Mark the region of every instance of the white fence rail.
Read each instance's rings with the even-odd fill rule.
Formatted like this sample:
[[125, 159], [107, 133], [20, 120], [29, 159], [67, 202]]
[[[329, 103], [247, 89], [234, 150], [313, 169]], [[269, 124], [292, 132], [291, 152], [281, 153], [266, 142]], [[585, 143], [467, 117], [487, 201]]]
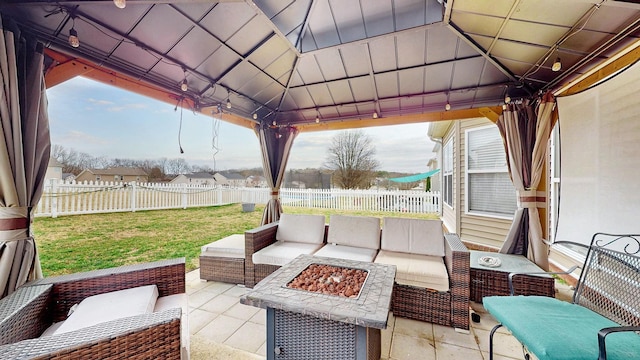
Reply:
[[[270, 199], [270, 189], [260, 188], [234, 188], [181, 184], [166, 184], [106, 182], [58, 182], [54, 180], [45, 185], [42, 198], [36, 209], [35, 216], [52, 217], [67, 215], [115, 212], [133, 212], [140, 210], [170, 209], [221, 205], [233, 203], [249, 203], [264, 204]], [[440, 194], [436, 192], [408, 191], [345, 190], [335, 189], [327, 190], [319, 189], [281, 189], [280, 194], [283, 205], [298, 207], [372, 211], [398, 211], [420, 213], [440, 212]]]

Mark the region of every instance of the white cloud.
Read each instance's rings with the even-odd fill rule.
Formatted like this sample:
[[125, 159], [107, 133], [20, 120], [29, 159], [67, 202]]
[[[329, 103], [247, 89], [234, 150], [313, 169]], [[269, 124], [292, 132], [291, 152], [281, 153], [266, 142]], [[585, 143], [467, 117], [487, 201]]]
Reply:
[[88, 144], [90, 147], [107, 145], [111, 143], [109, 140], [101, 138], [79, 131], [71, 130], [66, 133], [56, 137], [52, 139], [52, 143], [61, 145], [65, 147], [72, 148], [78, 148], [79, 151], [86, 152], [86, 150], [80, 150], [80, 148], [86, 148]]
[[115, 104], [111, 101], [105, 100], [101, 100], [90, 98], [86, 100], [89, 102], [98, 105], [110, 105]]

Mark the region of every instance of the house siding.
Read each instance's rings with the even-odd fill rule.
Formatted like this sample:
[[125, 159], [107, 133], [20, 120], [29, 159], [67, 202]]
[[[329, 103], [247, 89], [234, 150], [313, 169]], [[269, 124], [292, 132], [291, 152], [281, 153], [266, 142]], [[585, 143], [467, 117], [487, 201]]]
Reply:
[[444, 137], [444, 144], [452, 137], [454, 138], [453, 150], [454, 164], [454, 205], [453, 209], [443, 204], [442, 219], [449, 231], [456, 232], [464, 242], [477, 245], [481, 248], [487, 247], [492, 248], [500, 248], [511, 226], [511, 220], [486, 216], [480, 216], [465, 213], [466, 207], [465, 200], [465, 181], [466, 177], [465, 170], [466, 166], [465, 130], [494, 124], [487, 119], [480, 118], [459, 121], [455, 121]]

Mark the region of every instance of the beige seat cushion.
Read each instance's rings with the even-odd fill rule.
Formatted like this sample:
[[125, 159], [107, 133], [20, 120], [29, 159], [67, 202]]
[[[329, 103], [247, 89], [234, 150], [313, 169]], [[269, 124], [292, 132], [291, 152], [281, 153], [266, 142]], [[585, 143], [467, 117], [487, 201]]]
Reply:
[[339, 215], [331, 215], [330, 220], [327, 238], [327, 243], [330, 243], [355, 247], [365, 248], [377, 250], [380, 248], [380, 219], [376, 217], [350, 216]]
[[244, 234], [234, 234], [205, 245], [201, 247], [201, 255], [208, 256], [238, 258], [244, 258], [245, 254], [244, 247], [245, 249], [245, 239]]
[[88, 297], [80, 302], [71, 314], [58, 329], [54, 331], [54, 334], [65, 333], [112, 320], [153, 312], [158, 294], [158, 290], [156, 285], [149, 285], [106, 293]]
[[301, 243], [318, 244], [322, 244], [324, 241], [325, 227], [325, 215], [289, 214], [284, 213], [281, 214], [276, 232], [276, 240], [281, 241], [289, 241]]
[[378, 251], [374, 249], [359, 247], [348, 246], [344, 245], [327, 244], [315, 253], [312, 255], [317, 256], [344, 259], [368, 262], [372, 262], [375, 258]]
[[442, 257], [445, 255], [444, 238], [442, 220], [411, 219], [403, 218], [385, 217], [383, 221], [381, 244], [381, 249], [391, 251]]
[[285, 265], [298, 256], [302, 254], [311, 255], [321, 248], [323, 244], [314, 244], [285, 241], [276, 241], [276, 242], [256, 252], [252, 256], [252, 260], [254, 264], [265, 264], [281, 266]]
[[423, 255], [411, 254], [400, 252], [394, 252], [381, 250], [375, 259], [375, 263], [387, 264], [396, 266], [396, 282], [399, 284], [431, 289], [444, 292], [449, 291], [449, 280], [447, 270], [442, 257]]

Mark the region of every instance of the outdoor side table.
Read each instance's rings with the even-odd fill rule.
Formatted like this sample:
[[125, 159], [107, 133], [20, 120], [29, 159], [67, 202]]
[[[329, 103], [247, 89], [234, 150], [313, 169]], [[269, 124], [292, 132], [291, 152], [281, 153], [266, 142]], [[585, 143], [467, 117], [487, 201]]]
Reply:
[[[357, 360], [381, 359], [381, 336], [380, 329], [386, 328], [396, 270], [396, 266], [365, 262], [301, 255], [264, 279], [240, 299], [240, 303], [267, 309], [267, 331], [266, 354], [268, 360], [297, 359], [341, 359]], [[311, 292], [289, 288], [286, 285], [311, 264], [325, 264], [333, 266], [364, 270], [369, 273], [357, 299]]]
[[[509, 273], [514, 272], [540, 273], [544, 271], [525, 257], [520, 255], [514, 255], [491, 252], [475, 251], [470, 251], [470, 300], [477, 302], [482, 302], [482, 298], [486, 296], [506, 296], [510, 295], [508, 280]], [[513, 280], [514, 289], [516, 295], [537, 295], [555, 297], [555, 287], [554, 278], [546, 274], [540, 275], [514, 275]], [[486, 266], [479, 264], [479, 259], [484, 256], [488, 256], [499, 259], [501, 266], [493, 267]]]

